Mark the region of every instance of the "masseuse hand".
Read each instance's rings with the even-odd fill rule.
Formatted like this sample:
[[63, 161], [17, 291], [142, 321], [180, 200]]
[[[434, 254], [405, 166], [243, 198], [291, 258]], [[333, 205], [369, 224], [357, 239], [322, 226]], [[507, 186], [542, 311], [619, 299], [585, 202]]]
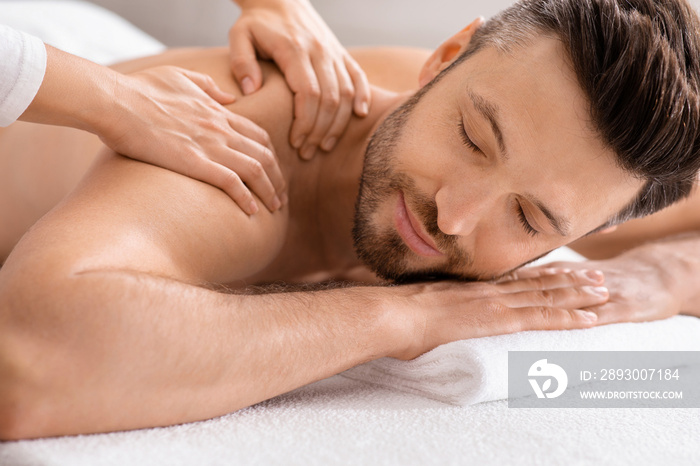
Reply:
[[104, 115], [108, 120], [99, 134], [104, 143], [114, 150], [130, 157], [175, 171], [221, 188], [247, 213], [254, 214], [259, 209], [249, 189], [258, 195], [270, 211], [275, 211], [286, 201], [285, 184], [268, 133], [249, 120], [231, 112], [221, 105], [233, 102], [235, 97], [220, 90], [211, 78], [205, 75], [174, 67], [160, 67], [129, 75], [120, 75], [116, 95], [120, 112]]
[[603, 286], [604, 276], [592, 269], [565, 273], [558, 269], [549, 268], [539, 270], [522, 279], [515, 278], [497, 283], [432, 282], [386, 288], [377, 292], [394, 294], [392, 301], [396, 306], [406, 310], [406, 314], [397, 323], [408, 336], [404, 338], [405, 344], [390, 356], [405, 360], [412, 359], [440, 345], [454, 341], [531, 330], [548, 330], [586, 328], [599, 324], [596, 313], [584, 309], [605, 304], [608, 298], [608, 292]]
[[246, 95], [259, 89], [262, 83], [262, 72], [256, 60], [256, 52], [261, 58], [274, 60], [285, 76], [288, 84], [294, 95], [294, 120], [290, 134], [290, 144], [299, 150], [300, 156], [305, 159], [313, 158], [319, 147], [327, 152], [333, 148], [349, 123], [352, 112], [361, 117], [368, 115], [370, 101], [370, 87], [364, 72], [343, 47], [311, 5], [308, 0], [234, 0], [241, 8], [241, 15], [229, 32], [232, 72]]
[[[554, 267], [573, 270], [592, 269], [603, 271], [605, 278], [605, 284], [611, 294], [608, 302], [590, 309], [598, 315], [598, 324], [605, 324], [623, 322], [638, 322], [662, 319], [678, 314], [681, 310], [681, 301], [679, 293], [675, 293], [668, 272], [647, 257], [641, 248], [607, 260], [578, 262], [560, 262], [549, 264], [545, 267]], [[542, 271], [540, 267], [522, 268], [513, 274], [514, 278], [526, 278]]]
[[285, 200], [285, 184], [267, 133], [248, 120], [232, 113], [221, 104], [232, 103], [235, 97], [221, 91], [208, 76], [173, 67], [162, 67], [127, 75], [46, 45], [47, 57], [46, 73], [36, 96], [20, 118], [24, 121], [74, 127], [95, 133], [112, 149], [126, 156], [163, 167], [213, 185], [223, 190], [246, 212], [251, 214], [259, 209], [248, 188], [252, 188], [270, 210], [276, 210]]

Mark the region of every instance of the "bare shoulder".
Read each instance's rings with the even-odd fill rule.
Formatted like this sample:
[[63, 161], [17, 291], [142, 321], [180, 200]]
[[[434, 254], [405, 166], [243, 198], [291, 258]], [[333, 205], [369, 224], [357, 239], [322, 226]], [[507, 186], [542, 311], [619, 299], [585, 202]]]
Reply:
[[375, 85], [396, 92], [402, 92], [416, 89], [418, 85], [418, 77], [423, 64], [432, 52], [428, 49], [405, 47], [364, 47], [350, 49], [351, 54], [365, 71], [370, 82]]
[[60, 204], [39, 221], [22, 239], [8, 259], [7, 264], [35, 256], [38, 251], [44, 263], [55, 263], [73, 273], [105, 269], [144, 272], [195, 284], [223, 283], [240, 279], [249, 275], [272, 261], [282, 246], [286, 232], [287, 213], [284, 209], [273, 214], [264, 209], [254, 216], [248, 216], [219, 189], [164, 169], [125, 158], [105, 148], [91, 169], [75, 190]]

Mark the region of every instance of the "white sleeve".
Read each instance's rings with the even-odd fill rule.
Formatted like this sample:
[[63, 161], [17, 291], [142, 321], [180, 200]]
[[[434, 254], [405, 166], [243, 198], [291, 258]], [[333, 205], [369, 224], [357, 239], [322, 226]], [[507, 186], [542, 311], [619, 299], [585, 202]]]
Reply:
[[32, 102], [42, 84], [46, 69], [47, 61], [46, 49], [44, 43], [38, 38], [4, 25], [0, 24], [0, 127], [6, 126], [17, 120]]

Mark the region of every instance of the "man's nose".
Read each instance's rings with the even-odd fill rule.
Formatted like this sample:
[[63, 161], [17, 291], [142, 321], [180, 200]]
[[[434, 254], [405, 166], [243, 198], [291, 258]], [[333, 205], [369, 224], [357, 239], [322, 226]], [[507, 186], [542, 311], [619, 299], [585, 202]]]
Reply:
[[483, 219], [488, 215], [492, 204], [488, 188], [476, 189], [473, 185], [471, 191], [467, 193], [461, 190], [456, 191], [445, 188], [441, 189], [436, 195], [436, 202], [438, 210], [438, 226], [441, 231], [447, 235], [460, 236], [466, 236], [472, 233]]

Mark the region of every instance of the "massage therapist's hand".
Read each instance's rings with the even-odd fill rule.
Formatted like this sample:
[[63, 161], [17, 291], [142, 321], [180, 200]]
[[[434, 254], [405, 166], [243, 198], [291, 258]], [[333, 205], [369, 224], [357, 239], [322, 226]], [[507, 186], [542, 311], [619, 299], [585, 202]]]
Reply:
[[604, 280], [603, 275], [593, 270], [584, 270], [566, 273], [551, 268], [542, 270], [523, 279], [513, 279], [497, 283], [431, 282], [385, 288], [389, 292], [399, 294], [391, 303], [406, 311], [399, 320], [407, 335], [406, 344], [389, 356], [405, 360], [412, 359], [438, 346], [452, 341], [532, 330], [549, 330], [587, 328], [597, 324], [596, 313], [582, 309], [604, 304], [608, 298], [608, 292], [602, 285]]
[[294, 120], [290, 134], [290, 144], [299, 150], [300, 156], [305, 159], [312, 159], [319, 148], [330, 152], [344, 131], [353, 112], [361, 118], [368, 114], [370, 102], [370, 88], [365, 73], [343, 47], [322, 19], [313, 8], [308, 0], [234, 0], [241, 8], [241, 15], [230, 31], [229, 37], [232, 72], [246, 95], [259, 89], [262, 83], [262, 72], [256, 60], [256, 50], [259, 57], [274, 60], [284, 75], [290, 88], [294, 94]]
[[130, 75], [126, 75], [47, 45], [46, 73], [37, 94], [19, 119], [30, 122], [72, 127], [95, 133], [112, 149], [126, 156], [163, 167], [213, 185], [223, 190], [247, 213], [253, 214], [258, 208], [249, 190], [253, 189], [271, 211], [285, 201], [285, 184], [267, 133], [250, 121], [227, 110], [222, 104], [231, 103], [236, 97], [222, 92], [208, 76], [173, 67], [161, 67]]
[[285, 199], [285, 185], [268, 133], [249, 120], [226, 109], [222, 104], [232, 103], [235, 97], [220, 90], [211, 78], [205, 75], [174, 67], [160, 67], [128, 75], [119, 75], [115, 92], [119, 110], [105, 115], [105, 122], [98, 134], [106, 145], [124, 155], [171, 170], [213, 185], [223, 190], [248, 214], [255, 214], [259, 208], [249, 189], [258, 195], [270, 211], [277, 210]]

